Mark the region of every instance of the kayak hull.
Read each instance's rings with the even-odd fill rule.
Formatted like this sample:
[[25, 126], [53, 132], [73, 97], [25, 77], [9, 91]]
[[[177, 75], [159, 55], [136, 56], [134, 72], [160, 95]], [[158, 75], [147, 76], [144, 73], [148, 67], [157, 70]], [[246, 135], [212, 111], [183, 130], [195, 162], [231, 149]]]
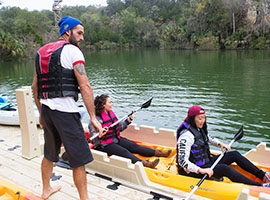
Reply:
[[[144, 170], [148, 179], [153, 183], [157, 184], [189, 193], [192, 189], [201, 179], [180, 175], [178, 174], [175, 160], [176, 152], [175, 146], [176, 146], [174, 131], [161, 129], [162, 131], [157, 132], [151, 127], [141, 126], [139, 129], [131, 125], [121, 135], [135, 142], [140, 145], [154, 149], [167, 150], [171, 149], [173, 151], [168, 158], [159, 157], [160, 161], [156, 168], [152, 169], [144, 167]], [[240, 194], [243, 194], [243, 191], [249, 191], [249, 195], [254, 197], [255, 199], [259, 197], [261, 193], [270, 194], [270, 188], [256, 186], [252, 186], [240, 183], [231, 182], [228, 178], [224, 177], [224, 181], [205, 180], [194, 194], [203, 197], [220, 200], [227, 200], [229, 199], [234, 200], [238, 198]], [[260, 154], [265, 159], [253, 163], [259, 168], [267, 172], [270, 172], [270, 164], [268, 156], [270, 152], [268, 149], [258, 148], [262, 150], [256, 149], [256, 155]], [[252, 180], [263, 183], [258, 178], [243, 170], [234, 164], [230, 166], [232, 167]], [[138, 158], [153, 160], [157, 157], [145, 157], [135, 154]], [[93, 145], [90, 142], [89, 147], [93, 149]], [[164, 146], [163, 143], [169, 144], [171, 146]], [[219, 152], [211, 152], [214, 154], [221, 153]], [[151, 142], [155, 140], [155, 145]], [[255, 159], [249, 159], [252, 161]], [[115, 167], [118, 167], [117, 163]]]
[[[181, 175], [177, 174], [177, 169], [175, 161], [176, 152], [175, 148], [167, 147], [158, 145], [154, 145], [135, 141], [141, 145], [146, 146], [150, 148], [164, 150], [172, 149], [171, 155], [167, 158], [160, 158], [160, 162], [155, 169], [148, 168], [144, 168], [149, 179], [151, 181], [168, 187], [177, 189], [186, 192], [190, 192], [195, 185], [200, 181], [200, 179]], [[211, 199], [222, 200], [236, 199], [244, 188], [249, 189], [250, 195], [255, 197], [259, 197], [260, 193], [270, 194], [270, 188], [256, 186], [252, 186], [240, 183], [231, 182], [228, 178], [224, 178], [224, 181], [205, 180], [197, 190], [194, 194], [201, 196], [206, 197]], [[249, 178], [262, 183], [263, 182], [251, 174], [243, 170], [234, 164], [230, 165], [232, 167]], [[254, 163], [258, 167], [268, 172], [270, 171], [270, 165], [266, 165]], [[147, 158], [137, 155], [135, 155], [143, 159]], [[154, 157], [149, 159], [151, 160], [156, 158]]]
[[0, 179], [0, 199], [7, 200], [39, 200], [43, 199], [34, 194], [14, 184], [9, 182], [2, 179]]
[[[10, 108], [6, 110], [2, 109], [0, 111], [0, 124], [3, 125], [11, 125], [16, 126], [20, 125], [19, 116], [18, 111], [16, 106], [11, 106]], [[82, 119], [83, 117], [86, 112], [86, 108], [85, 110], [84, 106], [80, 105], [79, 107], [78, 105], [78, 109], [81, 116]], [[36, 124], [39, 124], [39, 113], [36, 107], [35, 106], [34, 111]], [[1, 102], [0, 104], [1, 106]]]

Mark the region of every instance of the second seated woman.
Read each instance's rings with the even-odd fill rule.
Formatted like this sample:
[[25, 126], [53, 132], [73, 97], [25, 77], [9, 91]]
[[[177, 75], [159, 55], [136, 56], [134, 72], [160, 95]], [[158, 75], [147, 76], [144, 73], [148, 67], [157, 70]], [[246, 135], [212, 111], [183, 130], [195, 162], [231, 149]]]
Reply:
[[[134, 118], [134, 111], [133, 114], [129, 116], [126, 120], [120, 122], [116, 125], [109, 129], [102, 137], [98, 139], [99, 141], [95, 148], [96, 149], [107, 153], [108, 156], [115, 155], [131, 159], [132, 163], [137, 163], [135, 162], [141, 161], [144, 167], [154, 168], [159, 163], [159, 159], [157, 157], [155, 160], [151, 161], [144, 159], [143, 160], [132, 154], [138, 154], [145, 157], [150, 157], [154, 156], [159, 157], [167, 157], [171, 154], [171, 150], [165, 151], [159, 150], [155, 150], [147, 147], [141, 146], [136, 143], [125, 138], [120, 136], [120, 132], [126, 129], [129, 124], [131, 123]], [[94, 101], [95, 106], [95, 110], [97, 118], [102, 125], [102, 127], [108, 127], [112, 124], [118, 120], [112, 109], [113, 104], [111, 98], [107, 95], [103, 94], [96, 97]], [[88, 126], [91, 137], [95, 132], [95, 131], [91, 123]]]
[[[258, 168], [246, 158], [237, 151], [230, 151], [230, 146], [221, 142], [217, 139], [212, 137], [208, 134], [205, 112], [203, 108], [197, 105], [194, 105], [189, 108], [187, 116], [183, 123], [179, 127], [177, 131], [177, 158], [178, 174], [183, 175], [190, 176], [198, 178], [202, 178], [204, 174], [208, 174], [208, 176], [213, 178], [220, 179], [223, 177], [228, 177], [231, 181], [251, 185], [261, 186], [266, 187], [270, 187], [270, 172], [265, 172]], [[223, 157], [217, 165], [212, 170], [211, 167], [219, 155], [213, 156], [210, 155], [209, 143], [222, 148], [223, 151], [225, 147], [229, 152], [225, 153]], [[234, 162], [241, 168], [259, 178], [263, 183], [263, 184], [252, 180], [237, 171], [229, 166]]]

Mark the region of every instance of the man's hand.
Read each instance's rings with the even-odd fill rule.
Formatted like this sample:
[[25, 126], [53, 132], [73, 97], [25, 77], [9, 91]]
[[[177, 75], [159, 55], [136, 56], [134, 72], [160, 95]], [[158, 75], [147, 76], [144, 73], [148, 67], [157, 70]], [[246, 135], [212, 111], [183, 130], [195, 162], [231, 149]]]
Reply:
[[95, 129], [95, 131], [98, 130], [99, 132], [99, 137], [102, 137], [105, 133], [106, 135], [106, 130], [104, 134], [104, 129], [102, 127], [100, 123], [96, 118], [97, 117], [93, 116], [91, 118], [91, 123]]

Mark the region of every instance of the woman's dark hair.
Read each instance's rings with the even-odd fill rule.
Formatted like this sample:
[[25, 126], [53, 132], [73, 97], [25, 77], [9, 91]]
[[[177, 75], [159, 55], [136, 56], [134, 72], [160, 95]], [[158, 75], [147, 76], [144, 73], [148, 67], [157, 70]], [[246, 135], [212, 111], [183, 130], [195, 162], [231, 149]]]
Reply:
[[[187, 120], [184, 121], [187, 122], [189, 124], [191, 124], [189, 125], [195, 128], [197, 128], [195, 122], [195, 116], [190, 116], [190, 118], [189, 116]], [[206, 119], [202, 128], [206, 135], [208, 134], [207, 125]]]
[[109, 96], [105, 94], [103, 94], [99, 96], [96, 96], [94, 102], [95, 108], [95, 112], [97, 116], [101, 116], [101, 115], [104, 110], [104, 106], [106, 103], [108, 97], [109, 99]]

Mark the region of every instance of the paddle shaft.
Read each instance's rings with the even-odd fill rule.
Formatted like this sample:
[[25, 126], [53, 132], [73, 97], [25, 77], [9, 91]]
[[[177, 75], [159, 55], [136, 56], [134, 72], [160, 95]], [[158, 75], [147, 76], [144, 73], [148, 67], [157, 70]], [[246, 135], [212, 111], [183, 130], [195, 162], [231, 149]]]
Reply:
[[[141, 107], [137, 109], [133, 112], [132, 112], [129, 114], [123, 117], [109, 126], [108, 129], [108, 130], [116, 125], [130, 116], [134, 113], [143, 108], [141, 108]], [[90, 140], [90, 141], [94, 139], [99, 136], [99, 133], [97, 133], [91, 137]]]
[[174, 158], [170, 164], [170, 165], [167, 170], [170, 170], [171, 166], [172, 166], [174, 161], [176, 160], [177, 154], [176, 154]]
[[[190, 199], [190, 198], [195, 192], [198, 188], [203, 182], [207, 177], [209, 175], [207, 174], [206, 173], [203, 177], [192, 190], [189, 194], [185, 199], [186, 200]], [[227, 149], [225, 149], [225, 151], [220, 154], [218, 158], [213, 164], [210, 169], [214, 170], [213, 169], [219, 162], [223, 157], [224, 155], [227, 151]], [[235, 139], [233, 139], [229, 144], [230, 147], [235, 141]]]

